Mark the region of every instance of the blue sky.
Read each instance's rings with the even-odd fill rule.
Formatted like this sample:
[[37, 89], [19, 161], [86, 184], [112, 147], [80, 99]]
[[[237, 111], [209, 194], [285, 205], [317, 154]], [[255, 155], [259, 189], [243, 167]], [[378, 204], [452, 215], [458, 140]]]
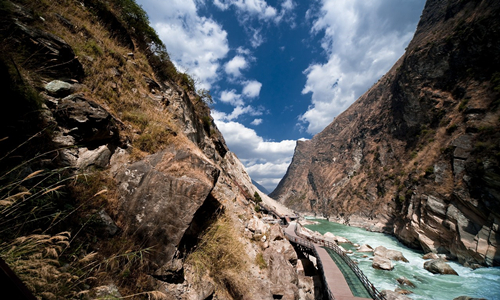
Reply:
[[309, 139], [324, 128], [380, 78], [400, 57], [413, 35], [424, 5], [424, 0], [223, 0], [137, 0], [148, 14], [152, 25], [166, 45], [171, 58], [179, 70], [188, 72], [195, 80], [198, 88], [209, 88], [215, 102], [212, 108], [212, 114], [229, 147], [242, 161], [251, 177], [270, 191], [274, 189], [290, 164], [297, 139]]

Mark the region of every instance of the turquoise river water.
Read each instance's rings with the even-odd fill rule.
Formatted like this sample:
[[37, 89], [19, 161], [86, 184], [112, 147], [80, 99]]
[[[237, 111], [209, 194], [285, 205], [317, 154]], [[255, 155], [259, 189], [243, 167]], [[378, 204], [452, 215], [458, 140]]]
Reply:
[[[467, 296], [491, 300], [500, 299], [500, 267], [490, 268], [481, 268], [474, 270], [465, 267], [455, 262], [449, 262], [450, 266], [457, 271], [460, 276], [432, 274], [423, 268], [424, 261], [422, 257], [422, 253], [406, 247], [395, 238], [386, 234], [370, 232], [360, 228], [352, 227], [319, 219], [310, 219], [320, 223], [316, 225], [305, 225], [309, 229], [323, 233], [330, 232], [337, 236], [345, 237], [352, 242], [360, 245], [367, 244], [374, 248], [381, 246], [391, 249], [401, 251], [409, 261], [408, 263], [400, 262], [393, 262], [395, 266], [392, 271], [377, 270], [373, 268], [370, 253], [357, 253], [355, 247], [349, 244], [340, 244], [346, 249], [351, 249], [354, 253], [349, 257], [359, 262], [359, 267], [376, 287], [380, 290], [395, 290], [398, 286], [396, 279], [402, 276], [406, 277], [417, 287], [413, 288], [400, 287], [414, 292], [407, 296], [413, 299], [422, 299], [451, 300], [459, 296]], [[368, 254], [368, 257], [362, 257]]]

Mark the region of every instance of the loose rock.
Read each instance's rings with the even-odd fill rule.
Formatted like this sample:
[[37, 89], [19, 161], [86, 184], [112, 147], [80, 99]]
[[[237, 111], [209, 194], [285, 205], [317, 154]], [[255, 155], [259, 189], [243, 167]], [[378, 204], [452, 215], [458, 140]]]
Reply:
[[376, 269], [387, 270], [392, 270], [394, 267], [392, 263], [389, 259], [381, 257], [382, 256], [376, 256], [373, 258], [372, 267]]
[[457, 275], [458, 277], [458, 273], [442, 259], [434, 259], [424, 263], [424, 268], [430, 272], [436, 274], [444, 274]]

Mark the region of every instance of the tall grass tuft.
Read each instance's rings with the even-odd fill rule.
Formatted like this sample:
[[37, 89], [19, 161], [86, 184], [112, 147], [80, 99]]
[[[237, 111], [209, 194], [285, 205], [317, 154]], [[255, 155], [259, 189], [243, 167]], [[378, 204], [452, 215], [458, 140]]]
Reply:
[[245, 264], [248, 259], [243, 245], [239, 239], [231, 219], [223, 213], [218, 219], [201, 237], [197, 246], [194, 251], [189, 254], [186, 260], [188, 264], [192, 265], [198, 280], [201, 280], [202, 276], [207, 273], [215, 281], [219, 293], [229, 292], [233, 298], [239, 298], [246, 293], [246, 286], [242, 275], [246, 268]]

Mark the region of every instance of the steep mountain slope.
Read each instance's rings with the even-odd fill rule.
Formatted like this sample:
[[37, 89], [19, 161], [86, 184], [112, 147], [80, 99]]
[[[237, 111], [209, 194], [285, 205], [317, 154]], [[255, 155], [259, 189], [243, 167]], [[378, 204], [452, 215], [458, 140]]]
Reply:
[[331, 217], [343, 222], [391, 233], [408, 245], [428, 251], [444, 253], [466, 264], [500, 265], [500, 253], [498, 249], [500, 215], [500, 109], [500, 3], [496, 1], [448, 1], [428, 0], [426, 4], [415, 34], [405, 53], [387, 74], [321, 132], [308, 141], [298, 141], [292, 162], [285, 176], [270, 196], [297, 210]]
[[[8, 263], [37, 297], [45, 299], [117, 298], [148, 299], [279, 299], [314, 298], [314, 285], [312, 276], [296, 275], [297, 255], [278, 225], [264, 224], [253, 197], [257, 191], [237, 157], [229, 151], [210, 114], [208, 91], [195, 91], [194, 81], [188, 75], [177, 71], [168, 57], [168, 53], [149, 23], [145, 12], [132, 0], [101, 0], [11, 1], [0, 0], [0, 86], [4, 108], [0, 112], [0, 257]], [[262, 195], [267, 204], [273, 201]]]

